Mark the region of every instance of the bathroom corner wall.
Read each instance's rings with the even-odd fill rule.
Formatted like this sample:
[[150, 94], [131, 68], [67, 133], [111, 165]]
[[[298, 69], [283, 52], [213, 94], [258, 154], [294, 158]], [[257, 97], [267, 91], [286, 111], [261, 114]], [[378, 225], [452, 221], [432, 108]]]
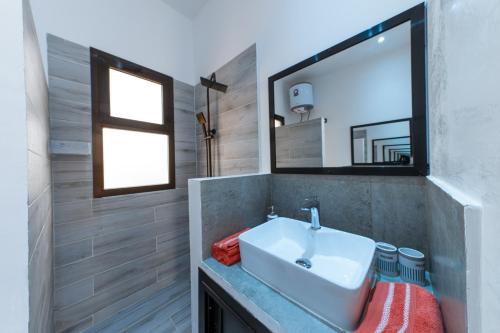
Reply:
[[[257, 100], [256, 48], [254, 44], [215, 72], [218, 82], [228, 85], [228, 91], [224, 94], [211, 90], [210, 95], [211, 127], [218, 130], [212, 143], [212, 153], [214, 176], [226, 176], [259, 172], [258, 123]], [[197, 124], [197, 150], [198, 172], [199, 177], [206, 176], [206, 150], [201, 127]], [[206, 118], [206, 88], [197, 83], [195, 90], [195, 112], [204, 112]]]
[[321, 223], [325, 226], [365, 236], [378, 241], [384, 241], [400, 247], [409, 247], [417, 249], [428, 255], [428, 243], [426, 214], [425, 177], [396, 177], [352, 176], [272, 174], [272, 202], [279, 215], [308, 221], [309, 215], [300, 211], [304, 203], [304, 199], [316, 196], [320, 203], [320, 215]]
[[175, 310], [186, 315], [185, 320], [189, 320], [189, 243], [187, 179], [196, 174], [194, 99], [194, 87], [174, 79], [176, 181], [177, 189], [94, 199], [92, 190], [91, 123], [91, 110], [89, 49], [54, 36], [48, 35], [49, 110], [52, 142], [64, 143], [66, 147], [64, 154], [52, 154], [55, 263], [55, 297], [54, 312], [55, 332], [78, 332], [104, 322], [119, 312], [165, 289], [172, 298], [186, 298], [186, 306]]
[[478, 320], [480, 315], [479, 307], [480, 299], [478, 292], [480, 272], [480, 210], [479, 206], [454, 190], [447, 185], [431, 177], [427, 182], [428, 222], [428, 227], [431, 267], [431, 277], [434, 289], [440, 302], [443, 318], [447, 332], [479, 332]]
[[28, 274], [29, 280], [29, 332], [38, 333], [52, 333], [53, 278], [52, 213], [51, 200], [52, 194], [50, 157], [48, 149], [49, 143], [49, 127], [48, 90], [39, 46], [29, 0], [23, 1], [25, 79], [28, 143], [28, 230], [29, 252]]
[[193, 332], [198, 332], [198, 268], [202, 261], [211, 256], [211, 245], [215, 242], [224, 238], [247, 227], [253, 227], [265, 222], [266, 216], [271, 200], [271, 175], [267, 174], [257, 175], [249, 175], [213, 178], [193, 179], [189, 181], [189, 213], [191, 260], [191, 305]]

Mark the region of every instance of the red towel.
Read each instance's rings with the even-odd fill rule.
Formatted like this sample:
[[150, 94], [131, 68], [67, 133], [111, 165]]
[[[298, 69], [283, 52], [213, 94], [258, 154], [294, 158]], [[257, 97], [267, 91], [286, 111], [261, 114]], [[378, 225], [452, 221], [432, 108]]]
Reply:
[[438, 302], [432, 294], [423, 288], [412, 284], [400, 283], [378, 282], [373, 297], [369, 304], [365, 317], [360, 326], [354, 333], [444, 333], [440, 310]]
[[227, 237], [222, 240], [217, 242], [212, 245], [212, 255], [215, 259], [224, 264], [228, 266], [240, 261], [239, 239], [238, 236], [251, 228], [247, 228], [243, 230]]

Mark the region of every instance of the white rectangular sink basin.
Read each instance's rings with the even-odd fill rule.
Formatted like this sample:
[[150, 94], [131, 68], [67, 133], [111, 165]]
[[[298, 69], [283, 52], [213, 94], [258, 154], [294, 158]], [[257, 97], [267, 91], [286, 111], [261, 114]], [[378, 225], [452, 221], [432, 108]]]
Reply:
[[[250, 230], [239, 236], [242, 268], [288, 298], [333, 326], [350, 331], [356, 329], [367, 298], [373, 273], [372, 265], [375, 249], [375, 242], [368, 238], [324, 227], [318, 230], [312, 230], [309, 223], [282, 217], [265, 223]], [[306, 263], [311, 263], [310, 269], [295, 262], [302, 258], [307, 259]]]

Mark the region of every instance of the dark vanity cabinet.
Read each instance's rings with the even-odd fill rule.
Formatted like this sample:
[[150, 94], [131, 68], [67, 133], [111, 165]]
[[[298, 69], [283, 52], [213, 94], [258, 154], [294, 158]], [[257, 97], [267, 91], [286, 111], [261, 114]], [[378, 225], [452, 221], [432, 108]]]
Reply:
[[227, 333], [270, 332], [267, 328], [252, 315], [239, 303], [235, 300], [206, 274], [203, 270], [199, 270], [199, 333]]

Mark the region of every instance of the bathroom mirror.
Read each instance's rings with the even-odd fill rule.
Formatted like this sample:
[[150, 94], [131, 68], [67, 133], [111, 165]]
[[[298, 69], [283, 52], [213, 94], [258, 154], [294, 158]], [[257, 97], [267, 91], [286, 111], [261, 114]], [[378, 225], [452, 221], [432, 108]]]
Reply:
[[272, 173], [298, 173], [392, 175], [428, 175], [427, 154], [425, 69], [425, 13], [423, 4], [406, 11], [283, 71], [269, 77], [271, 153]]

